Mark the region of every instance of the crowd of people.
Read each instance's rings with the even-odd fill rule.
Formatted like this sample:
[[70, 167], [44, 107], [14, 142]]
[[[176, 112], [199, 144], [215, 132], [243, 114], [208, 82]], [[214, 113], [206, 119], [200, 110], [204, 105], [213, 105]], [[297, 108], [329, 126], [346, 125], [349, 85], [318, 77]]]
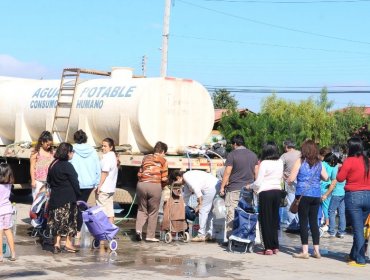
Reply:
[[[244, 143], [237, 145], [237, 140], [233, 138], [234, 151], [229, 154], [226, 163], [226, 170], [221, 190], [221, 194], [227, 193], [225, 199], [229, 207], [228, 214], [234, 209], [228, 201], [228, 197], [244, 186], [258, 193], [259, 220], [261, 229], [263, 249], [259, 254], [268, 255], [278, 254], [279, 250], [278, 236], [279, 220], [279, 207], [281, 199], [282, 184], [287, 192], [288, 210], [291, 205], [298, 202], [298, 214], [289, 213], [287, 219], [289, 226], [294, 224], [298, 227], [301, 239], [302, 248], [301, 252], [292, 254], [294, 258], [308, 259], [310, 255], [308, 249], [308, 233], [311, 232], [314, 250], [311, 256], [315, 258], [321, 258], [319, 247], [320, 241], [320, 225], [325, 237], [330, 238], [334, 237], [343, 238], [346, 230], [346, 225], [350, 225], [353, 233], [353, 246], [347, 258], [348, 264], [352, 266], [364, 266], [366, 262], [365, 253], [366, 244], [363, 231], [365, 221], [370, 213], [370, 180], [369, 159], [364, 149], [362, 141], [359, 137], [353, 137], [348, 140], [348, 154], [343, 163], [339, 163], [339, 158], [333, 153], [331, 148], [323, 147], [319, 150], [318, 145], [312, 140], [305, 140], [301, 147], [301, 151], [296, 150], [293, 142], [288, 140], [284, 142], [285, 153], [280, 157], [275, 143], [269, 142], [263, 146], [260, 162], [255, 166], [255, 181], [250, 184], [251, 178], [245, 173], [242, 179], [244, 184], [237, 180], [235, 176], [242, 173], [237, 168], [233, 174], [234, 166], [238, 167], [241, 161], [235, 158], [235, 153], [241, 149], [245, 149]], [[255, 165], [255, 155], [248, 165], [243, 164], [244, 171], [251, 173], [251, 165]], [[336, 216], [337, 212], [339, 217], [339, 224], [336, 235]], [[236, 191], [233, 187], [238, 181], [240, 186]], [[349, 219], [346, 224], [346, 214]]]
[[[199, 230], [197, 236], [193, 237], [192, 242], [202, 242], [213, 238], [212, 205], [217, 194], [224, 198], [226, 213], [226, 237], [230, 236], [233, 228], [234, 214], [243, 190], [254, 192], [258, 198], [259, 223], [263, 249], [257, 253], [263, 255], [276, 255], [280, 251], [278, 233], [282, 220], [290, 227], [298, 227], [302, 246], [301, 251], [291, 256], [298, 259], [320, 258], [320, 231], [324, 233], [323, 238], [343, 238], [346, 232], [346, 227], [350, 224], [353, 234], [353, 245], [348, 257], [348, 264], [354, 266], [364, 266], [366, 262], [365, 253], [364, 222], [370, 213], [370, 172], [369, 161], [360, 138], [353, 137], [348, 140], [346, 158], [342, 163], [329, 147], [320, 147], [312, 140], [305, 140], [298, 150], [293, 141], [289, 140], [283, 142], [284, 154], [280, 154], [276, 143], [268, 142], [263, 145], [260, 157], [246, 147], [244, 139], [240, 134], [231, 138], [232, 151], [228, 155], [220, 178], [204, 171], [192, 170], [185, 172], [178, 170], [169, 173], [166, 157], [167, 145], [162, 142], [156, 142], [152, 153], [145, 155], [138, 173], [138, 179], [136, 192], [138, 208], [135, 228], [137, 241], [158, 242], [156, 231], [163, 189], [170, 184], [182, 184], [185, 204], [189, 205], [190, 196], [195, 196], [197, 205], [193, 211], [199, 216]], [[52, 147], [53, 138], [49, 131], [42, 132], [30, 157], [30, 170], [33, 199], [46, 182], [50, 188], [50, 197], [48, 206], [49, 216], [47, 224], [54, 238], [54, 254], [63, 251], [74, 253], [78, 251], [79, 237], [82, 225], [82, 216], [77, 204], [78, 199], [87, 202], [91, 195], [95, 195], [96, 204], [101, 207], [111, 223], [114, 223], [113, 197], [116, 189], [119, 162], [115, 149], [115, 142], [110, 138], [105, 138], [102, 142], [102, 156], [100, 160], [95, 149], [87, 143], [87, 134], [80, 129], [74, 133], [74, 145], [64, 142], [59, 144], [55, 151]], [[14, 180], [11, 168], [5, 163], [0, 164], [0, 240], [3, 233], [8, 239], [11, 255], [11, 260], [15, 260], [14, 240], [11, 233], [10, 188]], [[282, 218], [281, 204], [284, 189], [286, 193], [286, 217]], [[312, 236], [313, 254], [309, 255], [309, 230]], [[288, 211], [293, 204], [299, 205], [297, 213]], [[65, 236], [65, 245], [62, 249], [61, 240]], [[339, 225], [335, 224], [337, 213], [339, 218]]]

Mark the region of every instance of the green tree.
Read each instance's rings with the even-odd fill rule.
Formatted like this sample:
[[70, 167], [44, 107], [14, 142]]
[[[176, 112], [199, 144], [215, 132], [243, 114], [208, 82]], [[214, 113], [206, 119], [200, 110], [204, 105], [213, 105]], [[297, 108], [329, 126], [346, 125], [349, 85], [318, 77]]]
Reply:
[[225, 89], [218, 89], [212, 94], [212, 98], [213, 104], [215, 109], [223, 109], [236, 110], [238, 105], [238, 102], [232, 94], [231, 96], [231, 93]]
[[334, 103], [334, 101], [333, 100], [329, 101], [328, 96], [328, 91], [326, 87], [324, 87], [321, 92], [319, 99], [317, 102], [318, 106], [320, 106], [323, 110], [327, 111], [331, 109], [333, 107]]
[[249, 114], [242, 116], [236, 112], [231, 113], [223, 116], [220, 122], [219, 129], [226, 139], [230, 140], [232, 136], [239, 134], [243, 135], [245, 139], [247, 147], [259, 154], [263, 144], [267, 141], [274, 141], [281, 147], [284, 140], [289, 138], [296, 142], [298, 146], [307, 139], [312, 139], [321, 146], [338, 146], [346, 143], [347, 139], [354, 134], [359, 134], [370, 147], [370, 136], [368, 131], [369, 117], [364, 114], [364, 108], [351, 108], [344, 110], [332, 112], [326, 112], [332, 107], [333, 102], [328, 100], [327, 96], [327, 92], [324, 88], [320, 96], [316, 101], [312, 98], [298, 102], [292, 102], [279, 98], [274, 94], [266, 98], [263, 102], [260, 114]]
[[332, 138], [333, 145], [338, 145], [345, 144], [348, 138], [354, 134], [360, 134], [356, 132], [358, 132], [361, 127], [368, 125], [369, 121], [369, 117], [364, 114], [364, 107], [349, 107], [346, 109], [334, 112], [333, 116], [335, 120], [335, 124], [333, 128], [333, 140]]

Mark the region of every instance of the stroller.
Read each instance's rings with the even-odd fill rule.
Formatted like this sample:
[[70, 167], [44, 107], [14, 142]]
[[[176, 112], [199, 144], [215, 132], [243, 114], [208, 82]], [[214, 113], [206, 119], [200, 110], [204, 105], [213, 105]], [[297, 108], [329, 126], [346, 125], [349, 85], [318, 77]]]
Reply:
[[188, 232], [186, 232], [187, 228], [187, 225], [185, 217], [185, 205], [184, 200], [182, 196], [182, 187], [173, 185], [170, 189], [170, 196], [168, 200], [164, 202], [163, 209], [163, 220], [161, 226], [161, 231], [165, 232], [164, 237], [164, 242], [168, 243], [172, 242], [173, 238], [173, 234], [176, 234], [177, 238], [186, 242], [190, 242], [190, 236]]
[[47, 229], [48, 207], [48, 203], [50, 194], [50, 190], [47, 183], [40, 190], [32, 204], [30, 210], [29, 215], [31, 219], [31, 224], [33, 227], [31, 234], [31, 237], [40, 237], [48, 239], [51, 237], [50, 231]]
[[118, 242], [114, 239], [120, 228], [113, 224], [111, 224], [108, 218], [105, 214], [100, 206], [96, 206], [90, 207], [83, 201], [78, 201], [78, 206], [79, 204], [80, 209], [85, 209], [82, 214], [83, 221], [87, 227], [89, 231], [94, 238], [92, 242], [92, 248], [96, 249], [100, 247], [100, 240], [107, 240], [109, 243], [109, 247], [111, 251], [115, 251], [118, 247]]
[[258, 215], [256, 205], [256, 199], [253, 192], [248, 190], [242, 189], [238, 205], [235, 209], [235, 217], [233, 223], [233, 228], [231, 236], [229, 237], [228, 248], [229, 252], [234, 252], [236, 248], [241, 248], [237, 251], [245, 252], [244, 253], [248, 252], [252, 253], [254, 249], [254, 246], [256, 238], [256, 227], [258, 219]]

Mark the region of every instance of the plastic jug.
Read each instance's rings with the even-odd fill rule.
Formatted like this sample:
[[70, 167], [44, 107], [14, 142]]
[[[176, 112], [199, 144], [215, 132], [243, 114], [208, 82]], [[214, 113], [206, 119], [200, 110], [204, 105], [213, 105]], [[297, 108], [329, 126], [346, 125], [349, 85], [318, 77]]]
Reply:
[[216, 219], [224, 219], [226, 216], [226, 209], [224, 199], [217, 195], [214, 200], [213, 203], [213, 213]]
[[12, 230], [14, 237], [16, 236], [17, 226], [17, 212], [16, 203], [12, 203]]
[[91, 235], [85, 223], [84, 223], [81, 229], [80, 236], [80, 247], [83, 248], [90, 248], [92, 240]]
[[2, 245], [2, 249], [3, 257], [10, 257], [10, 255], [11, 255], [9, 246], [7, 242], [7, 240], [3, 235]]

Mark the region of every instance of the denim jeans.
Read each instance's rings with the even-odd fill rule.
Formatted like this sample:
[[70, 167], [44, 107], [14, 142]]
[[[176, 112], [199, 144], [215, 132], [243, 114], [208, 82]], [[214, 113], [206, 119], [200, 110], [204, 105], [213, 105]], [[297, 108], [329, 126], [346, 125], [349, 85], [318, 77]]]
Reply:
[[329, 212], [329, 228], [328, 232], [331, 236], [335, 234], [336, 220], [335, 222], [336, 215], [336, 211], [338, 211], [339, 221], [338, 230], [338, 234], [342, 235], [345, 234], [346, 223], [345, 212], [345, 207], [344, 196], [331, 196], [331, 201], [329, 207], [328, 214]]
[[350, 258], [358, 263], [362, 264], [366, 264], [365, 253], [364, 223], [366, 219], [370, 212], [370, 191], [358, 191], [354, 192], [346, 192], [345, 197], [345, 204], [349, 215], [352, 222], [353, 234], [353, 243], [350, 254]]

